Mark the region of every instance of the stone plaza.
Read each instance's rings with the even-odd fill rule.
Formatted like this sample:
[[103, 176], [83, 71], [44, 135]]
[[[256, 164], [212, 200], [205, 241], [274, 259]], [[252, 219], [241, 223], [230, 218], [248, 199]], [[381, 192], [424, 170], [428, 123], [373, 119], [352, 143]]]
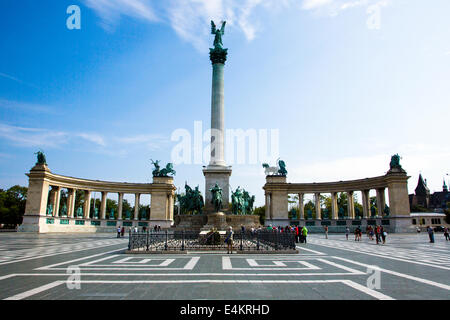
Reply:
[[0, 299], [17, 300], [105, 300], [109, 299], [128, 300], [201, 300], [205, 299], [234, 300], [419, 300], [449, 299], [450, 285], [448, 275], [450, 258], [449, 243], [441, 234], [436, 234], [436, 243], [429, 243], [427, 234], [389, 234], [384, 245], [377, 245], [364, 235], [361, 242], [355, 242], [351, 234], [347, 241], [344, 235], [329, 235], [327, 240], [323, 234], [314, 234], [307, 237], [307, 243], [296, 245], [300, 253], [293, 255], [256, 255], [192, 252], [182, 255], [133, 255], [125, 254], [128, 242], [127, 237], [118, 239], [110, 234], [72, 234], [0, 233]]

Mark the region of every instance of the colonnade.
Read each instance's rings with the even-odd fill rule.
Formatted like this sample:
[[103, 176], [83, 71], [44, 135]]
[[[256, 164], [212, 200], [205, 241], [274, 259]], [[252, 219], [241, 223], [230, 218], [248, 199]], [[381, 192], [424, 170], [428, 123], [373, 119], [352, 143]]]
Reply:
[[[55, 185], [50, 185], [51, 190], [50, 190], [48, 203], [52, 209], [51, 216], [62, 216], [70, 218], [76, 217], [76, 213], [75, 202], [77, 189], [73, 188], [67, 188], [67, 198], [66, 205], [67, 211], [64, 216], [60, 204], [62, 187]], [[98, 191], [84, 190], [83, 205], [83, 218], [88, 219], [92, 216], [95, 218], [91, 213], [91, 194]], [[101, 199], [100, 210], [98, 219], [108, 219], [106, 209], [106, 202], [109, 192], [107, 191], [100, 191], [101, 195]], [[126, 219], [123, 214], [123, 203], [125, 192], [117, 192], [118, 196], [118, 213], [117, 220], [122, 220]], [[141, 193], [135, 193], [135, 202], [133, 220], [139, 220], [139, 209]], [[146, 220], [150, 220], [151, 210], [150, 212]]]
[[[354, 200], [356, 192], [361, 192], [362, 198], [362, 212], [361, 219], [372, 219], [369, 194], [371, 190], [376, 190], [376, 206], [378, 210], [377, 218], [390, 219], [393, 223], [389, 222], [393, 229], [400, 232], [406, 228], [410, 220], [409, 195], [408, 197], [407, 180], [409, 178], [403, 170], [390, 170], [386, 175], [377, 177], [354, 180], [334, 182], [316, 183], [286, 183], [286, 176], [279, 176], [275, 175], [266, 177], [266, 183], [263, 188], [265, 190], [266, 218], [266, 224], [279, 225], [284, 226], [291, 223], [288, 217], [288, 212], [289, 208], [288, 199], [288, 194], [297, 194], [299, 199], [299, 220], [307, 220], [307, 214], [305, 214], [304, 202], [306, 194], [314, 194], [314, 203], [316, 214], [315, 220], [322, 220], [320, 198], [321, 194], [331, 194], [331, 216], [329, 220], [339, 220], [338, 197], [338, 193], [343, 192], [347, 194], [348, 203], [346, 216], [341, 218], [349, 220], [356, 219]], [[386, 189], [389, 197], [389, 215], [385, 215], [384, 211], [386, 204]], [[355, 221], [355, 226], [360, 223]]]
[[[369, 195], [371, 190], [366, 188], [365, 190], [349, 191], [341, 191], [346, 193], [347, 197], [347, 210], [345, 218], [349, 219], [353, 219], [357, 218], [355, 211], [355, 204], [354, 200], [356, 192], [360, 191], [362, 195], [362, 213], [361, 218], [367, 218], [371, 217], [370, 204], [370, 199]], [[384, 211], [386, 203], [385, 192], [385, 188], [378, 188], [376, 191], [376, 206], [378, 209], [378, 216], [385, 216]], [[335, 220], [339, 218], [338, 215], [339, 211], [338, 206], [338, 192], [330, 192], [331, 196], [331, 218], [329, 219]], [[320, 220], [322, 216], [322, 210], [320, 202], [320, 196], [324, 193], [316, 192], [314, 193], [314, 204], [316, 215], [316, 219]], [[304, 207], [304, 201], [306, 193], [298, 193], [299, 203], [299, 219], [303, 219], [307, 218]], [[268, 198], [268, 202], [270, 203], [271, 192], [266, 195]], [[272, 211], [269, 209], [268, 215], [273, 218]], [[270, 204], [269, 208], [271, 208]]]
[[[173, 183], [173, 177], [153, 177], [153, 183], [135, 183], [113, 182], [83, 179], [53, 174], [46, 165], [37, 165], [28, 172], [29, 182], [27, 201], [21, 230], [26, 231], [51, 232], [45, 230], [54, 230], [61, 233], [63, 226], [56, 228], [57, 224], [70, 225], [76, 225], [80, 228], [84, 226], [94, 227], [99, 226], [115, 226], [116, 224], [108, 220], [127, 220], [123, 212], [124, 194], [135, 194], [135, 204], [134, 213], [129, 220], [134, 221], [139, 220], [139, 204], [142, 196], [148, 194], [151, 198], [151, 210], [147, 214], [145, 221], [160, 225], [164, 227], [170, 227], [173, 223], [173, 212], [175, 192], [176, 188]], [[118, 194], [117, 219], [111, 219], [107, 214], [106, 210], [107, 198], [109, 194]], [[101, 193], [100, 211], [97, 218], [91, 211], [91, 199], [94, 192]], [[83, 190], [82, 217], [77, 216], [75, 204], [77, 190]], [[67, 189], [67, 202], [61, 204], [61, 189]], [[51, 204], [51, 214], [48, 216], [49, 210]], [[137, 226], [138, 222], [132, 223]], [[87, 223], [84, 221], [92, 221]]]

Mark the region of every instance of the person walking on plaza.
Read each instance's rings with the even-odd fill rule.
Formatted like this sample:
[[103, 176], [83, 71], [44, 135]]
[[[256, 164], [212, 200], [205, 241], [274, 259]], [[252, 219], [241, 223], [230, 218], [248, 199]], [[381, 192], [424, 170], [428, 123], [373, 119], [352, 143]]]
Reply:
[[122, 226], [121, 231], [121, 237], [123, 237], [125, 232], [125, 230], [124, 226]]
[[444, 230], [444, 234], [446, 241], [449, 241], [450, 240], [449, 231], [448, 227], [445, 227]]
[[372, 227], [370, 225], [369, 228], [369, 238], [372, 242], [373, 241], [374, 231]]
[[324, 227], [325, 233], [325, 238], [328, 239], [328, 226], [326, 226]]
[[296, 226], [295, 229], [296, 239], [296, 243], [299, 243], [300, 241], [300, 231], [298, 226]]
[[379, 244], [380, 240], [380, 230], [379, 226], [375, 226], [375, 232], [374, 230], [376, 240], [376, 244]]
[[355, 241], [359, 241], [359, 231], [360, 231], [359, 227], [357, 227], [354, 232], [355, 236]]
[[349, 234], [349, 229], [350, 228], [346, 227], [346, 240], [348, 240]]
[[380, 230], [380, 234], [382, 241], [383, 244], [385, 244], [386, 236], [387, 233], [385, 232], [383, 227], [381, 225]]
[[429, 234], [430, 243], [434, 243], [435, 242], [434, 239], [434, 232], [432, 227], [430, 226], [427, 227], [428, 236]]
[[228, 232], [225, 241], [226, 244], [227, 242], [227, 254], [232, 254], [233, 248], [233, 231], [231, 225], [228, 229]]
[[120, 225], [117, 229], [117, 238], [120, 238], [121, 234], [121, 229]]
[[304, 243], [307, 243], [307, 236], [308, 230], [305, 225], [304, 227], [303, 225], [302, 231], [302, 235]]

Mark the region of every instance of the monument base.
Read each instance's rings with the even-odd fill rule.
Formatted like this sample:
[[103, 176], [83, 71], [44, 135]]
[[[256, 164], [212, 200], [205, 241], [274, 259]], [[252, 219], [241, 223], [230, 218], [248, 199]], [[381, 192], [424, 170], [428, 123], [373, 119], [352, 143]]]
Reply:
[[229, 207], [229, 200], [230, 196], [229, 191], [230, 190], [229, 181], [232, 171], [231, 167], [223, 166], [214, 166], [210, 165], [202, 170], [205, 177], [205, 211], [208, 213], [214, 213], [215, 211], [213, 204], [211, 203], [212, 195], [210, 191], [208, 191], [215, 186], [216, 182], [222, 190], [222, 211], [226, 213], [230, 212]]
[[216, 213], [208, 214], [207, 217], [207, 224], [204, 225], [201, 229], [201, 231], [208, 231], [212, 229], [222, 230], [222, 231], [227, 229], [228, 228], [226, 216], [223, 212], [214, 212]]

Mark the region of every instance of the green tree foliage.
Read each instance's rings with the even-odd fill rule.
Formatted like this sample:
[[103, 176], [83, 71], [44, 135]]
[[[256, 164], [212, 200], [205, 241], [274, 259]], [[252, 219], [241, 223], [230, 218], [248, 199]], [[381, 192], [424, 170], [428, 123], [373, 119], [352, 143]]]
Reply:
[[255, 208], [253, 214], [259, 216], [259, 218], [261, 225], [264, 225], [265, 221], [265, 204], [264, 206], [258, 207]]
[[6, 190], [0, 189], [0, 223], [4, 224], [8, 227], [14, 227], [22, 223], [23, 215], [24, 215], [28, 188], [16, 185]]
[[308, 215], [308, 211], [309, 209], [312, 213], [312, 219], [315, 219], [316, 217], [316, 213], [314, 201], [310, 200], [305, 204], [304, 209], [304, 211], [305, 219], [309, 219]]

